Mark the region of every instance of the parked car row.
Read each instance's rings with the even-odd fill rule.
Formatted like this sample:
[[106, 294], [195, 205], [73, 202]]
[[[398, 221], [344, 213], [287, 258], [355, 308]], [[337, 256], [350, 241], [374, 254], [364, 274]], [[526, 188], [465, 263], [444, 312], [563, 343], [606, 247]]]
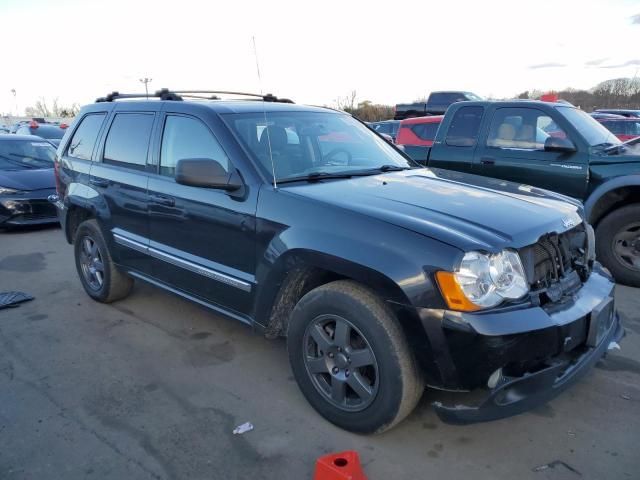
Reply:
[[34, 118], [31, 120], [23, 120], [15, 123], [9, 126], [0, 126], [0, 134], [34, 135], [46, 140], [51, 143], [56, 148], [69, 125], [63, 122], [51, 122], [47, 121], [43, 118]]

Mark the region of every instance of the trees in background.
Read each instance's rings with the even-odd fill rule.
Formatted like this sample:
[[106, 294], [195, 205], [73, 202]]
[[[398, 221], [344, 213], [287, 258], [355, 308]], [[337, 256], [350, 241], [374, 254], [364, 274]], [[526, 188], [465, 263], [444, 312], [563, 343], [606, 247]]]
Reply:
[[25, 115], [29, 117], [46, 117], [69, 118], [74, 117], [80, 111], [80, 106], [76, 103], [69, 106], [63, 106], [59, 104], [57, 96], [50, 103], [42, 96], [34, 105], [25, 108]]
[[394, 107], [389, 105], [375, 104], [368, 100], [356, 102], [357, 94], [355, 90], [352, 90], [349, 95], [336, 99], [335, 104], [336, 108], [343, 110], [353, 115], [363, 121], [369, 122], [392, 119], [394, 115]]
[[[590, 90], [582, 90], [570, 88], [555, 92], [562, 99], [586, 111], [591, 111], [598, 108], [615, 108], [640, 109], [640, 78], [619, 78], [617, 79], [612, 79], [602, 82]], [[538, 99], [544, 92], [537, 90], [521, 92], [516, 98], [533, 99]]]

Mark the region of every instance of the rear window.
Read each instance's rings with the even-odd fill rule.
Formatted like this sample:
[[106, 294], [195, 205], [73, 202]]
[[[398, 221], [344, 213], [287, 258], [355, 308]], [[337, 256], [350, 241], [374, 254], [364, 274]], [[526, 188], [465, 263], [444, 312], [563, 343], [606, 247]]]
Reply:
[[103, 160], [106, 163], [119, 165], [140, 170], [145, 170], [148, 149], [154, 118], [154, 114], [134, 113], [122, 113], [116, 115], [111, 125], [106, 139]]
[[47, 139], [60, 139], [64, 136], [65, 130], [56, 125], [55, 126], [51, 125], [41, 125], [36, 129], [32, 130], [33, 134]]
[[53, 168], [53, 162], [55, 154], [55, 150], [49, 142], [33, 140], [4, 140], [0, 141], [0, 171], [49, 168]]
[[455, 93], [432, 93], [429, 98], [428, 103], [432, 104], [443, 105], [448, 105], [452, 103], [466, 100], [465, 96], [461, 93], [453, 92]]
[[448, 129], [445, 143], [450, 146], [465, 147], [472, 147], [476, 144], [481, 122], [484, 112], [484, 108], [479, 106], [471, 106], [461, 108], [456, 112]]

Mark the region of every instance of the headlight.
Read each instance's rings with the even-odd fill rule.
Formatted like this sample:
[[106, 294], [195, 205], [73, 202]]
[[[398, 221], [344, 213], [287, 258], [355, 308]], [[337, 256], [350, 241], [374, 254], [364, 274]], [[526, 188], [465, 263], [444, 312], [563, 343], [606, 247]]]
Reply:
[[469, 252], [465, 254], [459, 266], [455, 272], [437, 272], [438, 283], [450, 308], [458, 310], [471, 311], [492, 307], [497, 305], [505, 299], [518, 299], [522, 297], [530, 290], [519, 255], [511, 250], [505, 250], [497, 254], [485, 254], [478, 252]]
[[0, 195], [11, 194], [17, 193], [19, 191], [17, 190], [5, 187], [0, 186]]

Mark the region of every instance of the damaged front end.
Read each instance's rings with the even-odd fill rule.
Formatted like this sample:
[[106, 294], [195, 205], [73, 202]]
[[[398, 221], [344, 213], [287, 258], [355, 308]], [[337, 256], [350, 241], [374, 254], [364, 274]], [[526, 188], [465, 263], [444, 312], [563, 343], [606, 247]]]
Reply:
[[588, 247], [589, 227], [580, 227], [561, 235], [545, 236], [539, 242], [520, 251], [531, 288], [530, 294], [524, 303], [509, 305], [483, 312], [459, 312], [448, 310], [418, 309], [418, 315], [429, 338], [428, 355], [438, 371], [428, 379], [433, 387], [451, 391], [480, 393], [482, 398], [471, 405], [433, 403], [436, 411], [442, 420], [449, 423], [462, 424], [494, 420], [518, 414], [544, 404], [581, 378], [607, 351], [610, 345], [615, 344], [625, 335], [613, 302], [615, 285], [609, 274], [594, 261]]

